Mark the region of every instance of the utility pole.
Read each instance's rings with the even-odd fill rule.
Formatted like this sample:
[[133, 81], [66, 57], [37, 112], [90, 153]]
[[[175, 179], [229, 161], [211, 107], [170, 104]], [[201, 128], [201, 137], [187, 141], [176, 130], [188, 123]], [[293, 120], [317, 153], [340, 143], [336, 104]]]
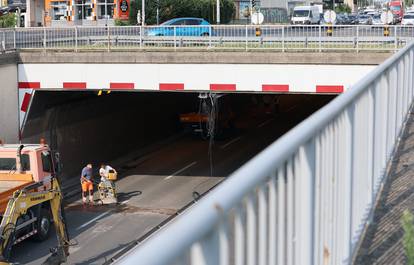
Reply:
[[220, 24], [220, 0], [217, 0], [216, 5], [216, 12], [217, 24]]
[[145, 26], [145, 0], [142, 0], [142, 18], [141, 20], [142, 26]]
[[157, 25], [159, 25], [159, 10], [160, 0], [157, 0], [157, 4], [156, 15]]

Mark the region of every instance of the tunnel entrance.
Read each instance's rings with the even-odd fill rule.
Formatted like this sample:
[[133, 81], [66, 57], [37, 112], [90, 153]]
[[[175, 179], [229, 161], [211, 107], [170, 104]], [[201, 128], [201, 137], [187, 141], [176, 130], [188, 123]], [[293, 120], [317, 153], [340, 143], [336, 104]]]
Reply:
[[45, 138], [52, 148], [60, 152], [63, 165], [63, 186], [78, 184], [79, 174], [82, 167], [89, 162], [97, 165], [102, 162], [116, 163], [125, 173], [133, 170], [149, 154], [168, 146], [171, 148], [168, 154], [150, 156], [153, 161], [151, 169], [142, 169], [139, 174], [164, 174], [168, 176], [172, 172], [161, 172], [157, 170], [159, 164], [177, 160], [196, 157], [196, 151], [200, 154], [199, 168], [188, 169], [188, 174], [204, 176], [226, 176], [236, 169], [291, 128], [335, 97], [330, 95], [266, 94], [235, 93], [219, 94], [181, 92], [135, 92], [113, 91], [108, 94], [105, 90], [99, 97], [97, 91], [36, 91], [22, 135], [24, 142], [38, 142], [41, 137]]

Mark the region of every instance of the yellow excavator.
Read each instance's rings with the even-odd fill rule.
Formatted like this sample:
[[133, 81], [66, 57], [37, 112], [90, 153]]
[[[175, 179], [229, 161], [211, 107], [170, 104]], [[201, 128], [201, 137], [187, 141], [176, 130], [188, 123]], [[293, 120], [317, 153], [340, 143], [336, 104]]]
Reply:
[[62, 195], [58, 181], [56, 177], [50, 177], [42, 180], [42, 181], [31, 184], [21, 189], [15, 191], [8, 202], [7, 207], [0, 224], [0, 265], [7, 264], [9, 259], [12, 246], [16, 243], [15, 232], [19, 230], [19, 227], [27, 226], [27, 224], [23, 223], [18, 224], [18, 219], [27, 213], [30, 208], [47, 203], [50, 205], [50, 209], [58, 240], [58, 246], [50, 250], [52, 253], [43, 264], [61, 264], [66, 262], [69, 251], [70, 244], [65, 222], [64, 210], [62, 203]]

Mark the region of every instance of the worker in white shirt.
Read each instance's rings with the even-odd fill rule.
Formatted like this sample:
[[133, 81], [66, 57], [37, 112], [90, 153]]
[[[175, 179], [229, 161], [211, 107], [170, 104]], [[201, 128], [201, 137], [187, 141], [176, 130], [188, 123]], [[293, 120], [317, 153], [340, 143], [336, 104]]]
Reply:
[[117, 174], [116, 170], [110, 166], [105, 164], [101, 164], [100, 171], [99, 169], [99, 174], [101, 177], [101, 181], [104, 182], [108, 180], [108, 177], [109, 173], [113, 173]]

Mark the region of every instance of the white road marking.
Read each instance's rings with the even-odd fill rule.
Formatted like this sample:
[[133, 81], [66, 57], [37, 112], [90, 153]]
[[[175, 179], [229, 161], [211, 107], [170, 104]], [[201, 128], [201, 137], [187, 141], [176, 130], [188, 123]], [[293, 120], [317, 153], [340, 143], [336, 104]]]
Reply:
[[260, 128], [266, 125], [272, 121], [274, 119], [272, 118], [270, 119], [269, 119], [262, 123], [258, 126]]
[[298, 107], [298, 105], [295, 105], [293, 106], [287, 110], [286, 109], [286, 113], [287, 113]]
[[165, 178], [163, 179], [166, 180], [167, 180], [178, 174], [191, 167], [197, 163], [195, 160], [194, 162], [193, 162], [181, 169], [175, 172], [169, 176]]
[[76, 228], [76, 230], [79, 230], [87, 226], [97, 220], [108, 214], [111, 211], [109, 210], [101, 214], [87, 222]]
[[225, 149], [226, 148], [232, 144], [240, 140], [241, 138], [240, 136], [236, 138], [225, 144], [220, 147], [221, 149]]

